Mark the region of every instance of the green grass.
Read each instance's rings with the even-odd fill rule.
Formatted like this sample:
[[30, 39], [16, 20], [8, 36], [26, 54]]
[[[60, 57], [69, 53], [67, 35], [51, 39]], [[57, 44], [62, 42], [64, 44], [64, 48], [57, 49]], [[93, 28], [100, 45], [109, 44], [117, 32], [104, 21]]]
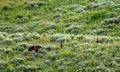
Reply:
[[[120, 22], [119, 20], [120, 18], [119, 13], [120, 15], [119, 6], [119, 0], [111, 1], [113, 0], [106, 0], [108, 1], [102, 0], [67, 0], [63, 1], [63, 0], [12, 0], [1, 0], [0, 3], [0, 71], [3, 72], [28, 72], [26, 71], [33, 72], [87, 72], [95, 72], [93, 71], [102, 72], [119, 72], [120, 70], [120, 35]], [[28, 52], [28, 48], [32, 45], [42, 45], [42, 48], [40, 49], [38, 53], [34, 52]], [[63, 42], [63, 48], [60, 48], [60, 42]], [[96, 42], [98, 37], [99, 43]], [[118, 19], [118, 21], [116, 20], [115, 19]], [[108, 22], [105, 21], [107, 20]]]

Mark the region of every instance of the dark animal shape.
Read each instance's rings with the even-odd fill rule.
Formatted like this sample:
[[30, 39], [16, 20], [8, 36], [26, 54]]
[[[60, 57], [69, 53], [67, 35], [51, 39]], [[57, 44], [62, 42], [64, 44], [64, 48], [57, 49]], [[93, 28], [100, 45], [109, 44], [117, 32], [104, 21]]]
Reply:
[[63, 43], [60, 43], [60, 47], [63, 48], [64, 44], [63, 46]]
[[42, 46], [38, 45], [34, 46], [29, 47], [28, 51], [33, 51], [38, 52], [38, 49], [42, 48]]
[[97, 36], [96, 43], [102, 43], [102, 40], [98, 37]]

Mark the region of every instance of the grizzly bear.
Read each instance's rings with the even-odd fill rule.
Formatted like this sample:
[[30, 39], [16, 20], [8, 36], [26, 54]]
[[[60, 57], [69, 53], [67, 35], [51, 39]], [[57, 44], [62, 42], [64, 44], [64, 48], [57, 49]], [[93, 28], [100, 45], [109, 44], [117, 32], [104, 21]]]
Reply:
[[38, 45], [34, 46], [29, 47], [28, 51], [33, 51], [38, 52], [38, 49], [42, 48], [42, 46]]

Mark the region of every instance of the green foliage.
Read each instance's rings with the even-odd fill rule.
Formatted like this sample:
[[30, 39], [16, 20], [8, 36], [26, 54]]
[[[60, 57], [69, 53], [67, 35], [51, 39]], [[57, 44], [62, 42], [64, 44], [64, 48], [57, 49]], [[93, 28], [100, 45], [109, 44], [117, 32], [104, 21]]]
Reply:
[[4, 44], [8, 44], [9, 45], [14, 43], [13, 39], [5, 39], [5, 41], [4, 39], [2, 43]]
[[34, 8], [38, 8], [47, 4], [46, 2], [38, 1], [32, 1], [30, 2], [25, 2], [25, 8], [29, 9]]
[[14, 53], [13, 52], [12, 48], [8, 48], [3, 51], [8, 54]]
[[67, 28], [66, 29], [66, 33], [71, 33], [76, 34], [80, 32], [80, 27], [79, 27], [75, 25], [72, 25]]
[[4, 36], [0, 35], [0, 41], [4, 40], [6, 38]]
[[[120, 10], [120, 0], [0, 0], [0, 72], [120, 72], [120, 36], [120, 16], [119, 18]], [[29, 51], [30, 46], [34, 46], [35, 45], [42, 45], [42, 47], [38, 49], [38, 52], [33, 51]], [[62, 45], [63, 47], [60, 46]], [[36, 49], [38, 48], [33, 48]]]
[[90, 9], [98, 9], [107, 8], [111, 8], [114, 4], [114, 2], [110, 1], [103, 1], [99, 3], [92, 3], [88, 4], [87, 8]]
[[116, 17], [118, 16], [117, 12], [110, 12], [105, 15], [109, 18]]
[[119, 18], [107, 18], [109, 19], [104, 19], [102, 23], [105, 24], [119, 24], [120, 22]]
[[3, 6], [2, 6], [1, 10], [4, 11], [12, 10], [13, 8], [9, 5], [5, 5]]
[[24, 64], [25, 60], [24, 58], [14, 58], [10, 60], [10, 63], [12, 63], [16, 65], [20, 64]]

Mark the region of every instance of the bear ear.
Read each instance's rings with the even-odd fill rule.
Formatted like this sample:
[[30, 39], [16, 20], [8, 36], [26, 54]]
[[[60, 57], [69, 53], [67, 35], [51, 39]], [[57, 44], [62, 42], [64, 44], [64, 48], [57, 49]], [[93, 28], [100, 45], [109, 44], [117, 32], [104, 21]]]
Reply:
[[32, 48], [34, 48], [34, 46], [29, 47]]

